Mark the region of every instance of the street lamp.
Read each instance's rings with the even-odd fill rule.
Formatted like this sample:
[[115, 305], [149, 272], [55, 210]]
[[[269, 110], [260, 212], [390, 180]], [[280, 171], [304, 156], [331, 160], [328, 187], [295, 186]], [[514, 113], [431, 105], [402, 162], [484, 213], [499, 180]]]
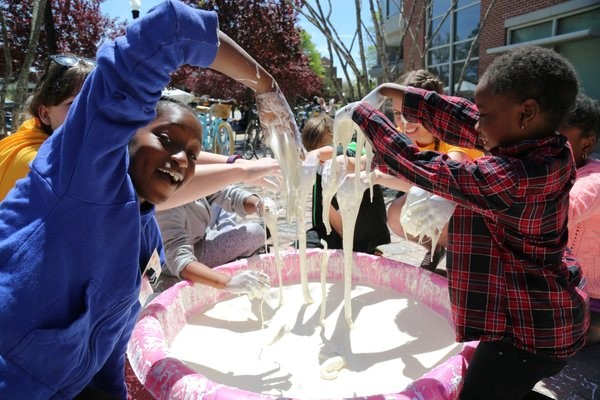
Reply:
[[141, 0], [130, 0], [130, 5], [132, 13], [133, 19], [135, 19], [139, 17], [141, 5]]

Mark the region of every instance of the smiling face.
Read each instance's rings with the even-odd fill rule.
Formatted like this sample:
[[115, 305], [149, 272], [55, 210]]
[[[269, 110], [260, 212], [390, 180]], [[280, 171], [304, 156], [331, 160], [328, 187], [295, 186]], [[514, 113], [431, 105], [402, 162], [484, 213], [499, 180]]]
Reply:
[[129, 145], [130, 157], [129, 173], [141, 202], [145, 201], [155, 204], [161, 204], [194, 175], [196, 158], [201, 149], [202, 128], [199, 122], [191, 111], [174, 104], [163, 105], [156, 119], [146, 126], [138, 130]]
[[398, 129], [408, 137], [412, 140], [411, 141], [421, 147], [431, 144], [435, 139], [433, 135], [419, 123], [408, 122], [403, 118], [401, 110], [402, 104], [396, 99], [392, 99], [392, 105], [394, 116], [394, 121]]
[[479, 134], [479, 143], [487, 150], [497, 146], [510, 144], [523, 139], [524, 133], [522, 128], [523, 116], [522, 105], [507, 95], [493, 94], [489, 85], [485, 82], [481, 82], [477, 87], [475, 94], [475, 102], [480, 114], [479, 120], [475, 127]]

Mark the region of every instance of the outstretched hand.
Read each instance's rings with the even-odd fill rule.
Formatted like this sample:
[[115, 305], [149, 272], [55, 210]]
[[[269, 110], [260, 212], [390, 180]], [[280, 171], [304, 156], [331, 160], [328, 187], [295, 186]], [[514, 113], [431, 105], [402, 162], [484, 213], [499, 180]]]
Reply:
[[269, 277], [265, 272], [254, 270], [245, 270], [235, 274], [227, 284], [224, 289], [235, 294], [247, 294], [251, 299], [256, 298], [262, 298], [267, 290], [270, 288]]
[[244, 173], [243, 182], [247, 183], [247, 184], [261, 187], [274, 192], [280, 191], [283, 184], [283, 178], [279, 162], [271, 157], [265, 157], [260, 159], [248, 161], [240, 163]]
[[339, 123], [345, 120], [351, 120], [354, 109], [360, 102], [352, 102], [339, 109], [336, 113], [334, 123], [335, 125], [335, 122]]
[[385, 97], [380, 91], [380, 88], [383, 86], [379, 86], [373, 90], [362, 99], [361, 101], [366, 103], [377, 109], [381, 108], [386, 99], [386, 95]]
[[[387, 83], [380, 85], [364, 98], [362, 101], [366, 102], [377, 108], [379, 108], [388, 97], [392, 100], [392, 105], [393, 109], [398, 111], [402, 111], [403, 105], [404, 93], [406, 89], [406, 86], [398, 84], [392, 83]], [[378, 106], [374, 103], [381, 102]]]
[[286, 142], [292, 143], [298, 149], [302, 149], [299, 130], [296, 124], [294, 116], [288, 104], [280, 90], [273, 91], [256, 95], [257, 110], [262, 129], [266, 136], [267, 141], [271, 146], [273, 150], [277, 155], [277, 150], [274, 145], [282, 146]]

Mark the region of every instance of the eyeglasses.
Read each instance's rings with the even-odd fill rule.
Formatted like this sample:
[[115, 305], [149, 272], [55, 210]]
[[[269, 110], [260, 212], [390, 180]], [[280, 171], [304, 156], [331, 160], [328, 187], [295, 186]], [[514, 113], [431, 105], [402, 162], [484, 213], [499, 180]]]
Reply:
[[70, 68], [78, 63], [85, 63], [94, 67], [96, 66], [96, 62], [94, 59], [86, 58], [82, 58], [71, 55], [61, 54], [56, 55], [50, 55], [49, 58], [51, 60], [62, 66]]
[[405, 119], [405, 118], [402, 112], [394, 109], [393, 112], [393, 114], [395, 118], [400, 120], [404, 126], [405, 125], [409, 122]]

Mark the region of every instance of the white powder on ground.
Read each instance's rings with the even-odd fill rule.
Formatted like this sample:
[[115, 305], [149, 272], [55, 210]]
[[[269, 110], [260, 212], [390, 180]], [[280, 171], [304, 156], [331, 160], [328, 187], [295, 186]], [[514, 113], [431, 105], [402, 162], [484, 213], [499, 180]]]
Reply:
[[285, 302], [280, 307], [277, 289], [271, 289], [263, 303], [266, 328], [262, 329], [260, 301], [251, 302], [247, 296], [227, 298], [190, 319], [174, 340], [170, 355], [179, 359], [212, 381], [253, 392], [289, 397], [308, 398], [351, 397], [400, 392], [411, 382], [460, 351], [462, 345], [455, 343], [453, 329], [442, 317], [410, 297], [390, 289], [360, 284], [355, 286], [352, 293], [354, 328], [349, 330], [342, 311], [344, 300], [343, 282], [327, 283], [327, 311], [323, 325], [320, 325], [321, 282], [309, 282], [309, 290], [316, 303], [306, 304], [303, 299], [301, 284], [284, 286]]

